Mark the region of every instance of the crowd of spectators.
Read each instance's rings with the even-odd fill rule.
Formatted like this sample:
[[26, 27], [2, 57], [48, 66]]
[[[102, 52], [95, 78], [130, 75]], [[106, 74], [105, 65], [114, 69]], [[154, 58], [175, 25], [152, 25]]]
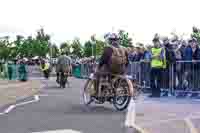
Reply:
[[[199, 74], [200, 70], [200, 55], [199, 38], [200, 32], [197, 28], [193, 27], [193, 33], [189, 39], [185, 40], [181, 39], [176, 36], [171, 37], [173, 38], [164, 37], [160, 37], [156, 34], [153, 40], [158, 40], [161, 48], [163, 49], [162, 51], [162, 55], [165, 60], [165, 67], [163, 67], [161, 75], [161, 87], [167, 89], [172, 89], [170, 88], [185, 90], [189, 89], [190, 91], [193, 90], [198, 90], [199, 92], [200, 86], [200, 78]], [[150, 84], [151, 77], [150, 71], [151, 73], [151, 67], [150, 63], [152, 58], [152, 48], [154, 48], [154, 46], [150, 45], [145, 45], [141, 43], [137, 43], [136, 46], [131, 46], [131, 51], [129, 55], [129, 61], [133, 63], [134, 63], [138, 66], [137, 69], [131, 70], [134, 71], [140, 71], [140, 76], [136, 75], [137, 78], [141, 78], [140, 79], [142, 85], [142, 82], [147, 82], [145, 83]], [[140, 65], [136, 64], [136, 63], [140, 62]]]

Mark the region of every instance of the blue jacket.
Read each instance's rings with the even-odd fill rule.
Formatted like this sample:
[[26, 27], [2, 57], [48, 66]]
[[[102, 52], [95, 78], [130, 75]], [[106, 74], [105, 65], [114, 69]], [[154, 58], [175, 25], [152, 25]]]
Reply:
[[191, 61], [192, 59], [193, 54], [192, 49], [190, 46], [187, 46], [184, 51], [183, 61], [184, 60]]
[[143, 60], [144, 59], [148, 61], [152, 60], [151, 59], [151, 55], [152, 56], [150, 51], [145, 51], [144, 54]]

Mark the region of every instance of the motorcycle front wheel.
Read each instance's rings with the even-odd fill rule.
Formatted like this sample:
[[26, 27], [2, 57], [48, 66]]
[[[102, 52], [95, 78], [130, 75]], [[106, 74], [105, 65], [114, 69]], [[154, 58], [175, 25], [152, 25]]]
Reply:
[[83, 92], [83, 96], [81, 97], [83, 97], [83, 101], [84, 105], [88, 106], [89, 105], [93, 102], [93, 100], [91, 96], [91, 89], [94, 89], [91, 87], [94, 87], [94, 81], [90, 79], [88, 79], [85, 84]]

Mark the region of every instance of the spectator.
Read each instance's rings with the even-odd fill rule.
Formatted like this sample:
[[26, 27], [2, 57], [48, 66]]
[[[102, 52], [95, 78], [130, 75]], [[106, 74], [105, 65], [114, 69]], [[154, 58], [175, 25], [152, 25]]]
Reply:
[[[192, 62], [192, 55], [193, 53], [191, 45], [192, 41], [192, 39], [190, 39], [189, 41], [188, 39], [188, 44], [185, 49], [184, 53], [183, 60], [187, 62], [184, 63], [184, 70], [185, 68], [183, 78], [184, 82], [183, 80], [184, 83], [188, 82], [191, 83], [191, 78], [192, 74], [191, 76], [192, 65], [191, 60]], [[192, 84], [188, 85], [191, 86], [191, 85]], [[184, 84], [183, 86], [185, 86]]]
[[144, 44], [138, 43], [136, 45], [136, 53], [135, 60], [134, 61], [138, 62], [143, 58], [143, 54], [144, 54], [142, 49], [143, 49], [144, 46], [142, 45]]
[[3, 65], [4, 64], [0, 63], [0, 78], [4, 77], [3, 76]]
[[[152, 95], [149, 96], [151, 97], [160, 97], [161, 91], [161, 75], [163, 68], [163, 64], [164, 56], [165, 56], [163, 52], [163, 48], [161, 46], [159, 39], [155, 38], [153, 40], [154, 46], [151, 51], [152, 53], [151, 68], [151, 72], [150, 76], [151, 78], [151, 83]], [[157, 82], [157, 84], [155, 84], [155, 79]]]
[[188, 45], [188, 43], [184, 40], [183, 40], [180, 45], [181, 45], [179, 49], [181, 53], [182, 60], [184, 60], [185, 54], [185, 50]]
[[8, 79], [11, 80], [12, 80], [13, 72], [13, 64], [10, 60], [8, 63], [8, 69], [7, 67], [8, 73]]
[[[193, 59], [192, 65], [193, 73], [192, 73], [193, 89], [196, 90], [200, 88], [199, 81], [199, 76], [200, 70], [199, 72], [200, 67], [200, 63], [196, 61], [199, 61], [200, 59], [200, 49], [197, 44], [198, 44], [197, 40], [198, 39], [194, 38], [193, 37], [191, 45], [192, 51], [192, 61]], [[198, 93], [193, 93], [192, 97], [194, 97], [198, 96]]]
[[[183, 64], [182, 66], [183, 63], [182, 62], [178, 62], [182, 60], [182, 56], [180, 48], [179, 49], [178, 45], [174, 45], [173, 48], [174, 54], [175, 52], [175, 57], [176, 63], [174, 65], [175, 70], [174, 71], [175, 78], [174, 79], [174, 84], [177, 85], [177, 89], [183, 89], [181, 85], [182, 85], [183, 78], [182, 77], [183, 69], [182, 68]], [[176, 82], [177, 81], [179, 82]]]
[[183, 58], [185, 61], [192, 61], [192, 52], [193, 54], [191, 46], [192, 40], [190, 40], [189, 39], [188, 44], [185, 48], [184, 54], [182, 55], [184, 55]]
[[130, 62], [134, 62], [136, 59], [136, 57], [137, 53], [136, 48], [132, 48], [132, 51], [129, 53], [128, 58]]
[[25, 61], [23, 60], [21, 60], [19, 66], [18, 70], [19, 76], [19, 80], [22, 81], [27, 81], [27, 69], [26, 71]]
[[148, 61], [146, 62], [150, 61], [151, 57], [151, 52], [149, 51], [147, 51], [147, 48], [146, 50], [143, 44], [139, 44], [138, 48], [139, 46], [139, 51], [138, 49], [140, 56], [140, 61]]
[[[169, 78], [173, 76], [172, 74], [172, 70], [171, 72], [170, 68], [175, 61], [175, 57], [172, 47], [172, 43], [170, 43], [170, 39], [169, 41], [168, 37], [164, 37], [162, 41], [163, 41], [164, 57], [165, 57], [163, 63], [162, 79], [162, 88], [167, 89], [171, 88], [170, 87], [170, 83], [171, 83], [173, 82], [169, 80], [172, 78]], [[164, 96], [168, 96], [168, 91], [166, 91], [166, 94], [165, 92]]]
[[142, 81], [142, 83], [139, 83], [143, 86], [146, 87], [146, 84], [148, 84], [151, 82], [147, 80], [150, 78], [150, 68], [151, 52], [149, 51], [147, 51], [147, 48], [146, 50], [143, 44], [140, 44], [139, 47], [140, 47], [139, 51], [141, 55], [140, 62], [141, 60], [140, 65], [140, 69], [139, 67], [141, 74], [140, 74]]

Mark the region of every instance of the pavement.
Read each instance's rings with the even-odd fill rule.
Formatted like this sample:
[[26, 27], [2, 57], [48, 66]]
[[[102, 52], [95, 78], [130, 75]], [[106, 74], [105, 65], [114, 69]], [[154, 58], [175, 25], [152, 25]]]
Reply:
[[[70, 78], [71, 87], [64, 89], [59, 88], [55, 81], [55, 78], [51, 78], [50, 80], [45, 80], [38, 78], [44, 85], [45, 84], [37, 97], [30, 98], [24, 101], [20, 101], [16, 103], [9, 109], [8, 113], [0, 115], [0, 132], [5, 133], [137, 133], [132, 129], [124, 127], [124, 124], [127, 112], [126, 111], [120, 112], [116, 111], [113, 106], [108, 104], [102, 105], [94, 105], [90, 108], [84, 107], [81, 95], [85, 80], [82, 79]], [[140, 133], [200, 133], [200, 101], [193, 99], [177, 99], [172, 97], [164, 98], [150, 99], [143, 95], [136, 101], [136, 125], [141, 130], [137, 132]], [[37, 78], [34, 78], [35, 81]]]
[[0, 107], [7, 105], [7, 104], [11, 104], [17, 101], [18, 100], [26, 98], [34, 95], [38, 93], [39, 93], [40, 89], [40, 85], [41, 85], [39, 80], [33, 80], [25, 82], [13, 81], [4, 80], [0, 80]]

